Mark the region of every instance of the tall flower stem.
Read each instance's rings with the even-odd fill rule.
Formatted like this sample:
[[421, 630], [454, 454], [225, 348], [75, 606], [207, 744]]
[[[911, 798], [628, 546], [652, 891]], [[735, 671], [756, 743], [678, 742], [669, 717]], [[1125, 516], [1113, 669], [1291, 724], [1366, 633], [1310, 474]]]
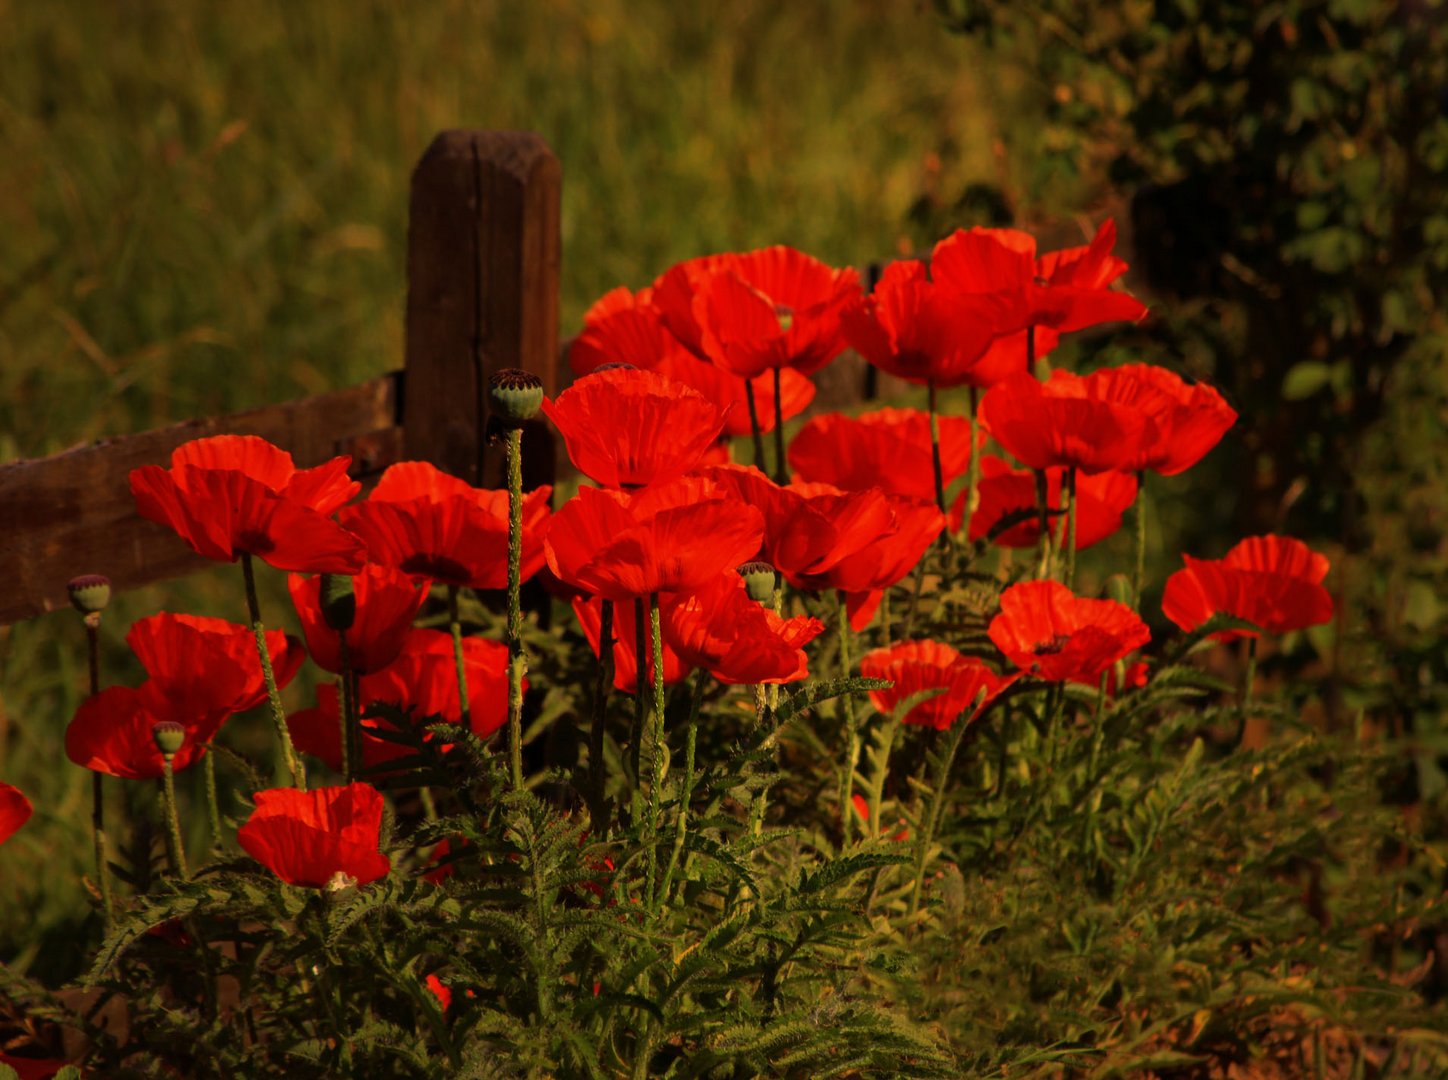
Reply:
[[603, 599], [602, 606], [599, 660], [594, 689], [593, 714], [589, 738], [590, 772], [590, 785], [592, 793], [592, 810], [595, 820], [595, 827], [600, 828], [604, 826], [606, 780], [604, 760], [607, 701], [613, 678], [614, 601]]
[[208, 820], [211, 836], [211, 846], [213, 853], [219, 852], [223, 845], [214, 754], [208, 750], [203, 759], [204, 778], [208, 812]]
[[1249, 712], [1252, 706], [1257, 662], [1257, 637], [1248, 637], [1247, 642], [1247, 660], [1239, 700], [1239, 716], [1237, 742], [1240, 747], [1245, 735]]
[[[645, 893], [651, 911], [654, 906], [656, 873], [659, 807], [665, 771], [666, 738], [664, 708], [665, 704], [660, 614], [657, 594], [651, 594], [648, 599], [649, 631], [653, 669], [653, 712], [650, 780], [646, 824], [647, 848]], [[644, 666], [641, 657], [640, 666]]]
[[1036, 372], [1036, 352], [1035, 325], [1033, 324], [1026, 328], [1026, 372], [1034, 376]]
[[1091, 790], [1095, 786], [1099, 759], [1104, 740], [1104, 730], [1103, 721], [1107, 696], [1108, 672], [1103, 672], [1100, 677], [1097, 700], [1092, 719], [1093, 729], [1091, 738], [1085, 782], [1086, 788], [1091, 793], [1083, 828], [1082, 845], [1082, 857], [1089, 856], [1095, 833], [1095, 821], [1101, 799], [1101, 794]]
[[[104, 797], [103, 776], [100, 772], [92, 771], [92, 815], [93, 843], [97, 868], [98, 887], [100, 891], [103, 924], [108, 932], [111, 924], [113, 906], [104, 818]], [[94, 698], [100, 691], [99, 658], [99, 631], [101, 615], [99, 611], [86, 613], [84, 620], [87, 634], [90, 694]]]
[[1034, 470], [1040, 533], [1037, 575], [1038, 580], [1048, 580], [1052, 578], [1052, 526], [1049, 502], [1049, 488], [1046, 470]]
[[243, 552], [241, 557], [249, 615], [265, 683], [271, 716], [293, 784], [300, 790], [306, 791], [306, 778], [304, 766], [292, 745], [269, 651], [266, 642], [264, 626], [260, 612], [251, 553]]
[[456, 678], [458, 686], [460, 715], [462, 726], [471, 727], [470, 706], [463, 647], [463, 638], [458, 604], [459, 586], [449, 584], [447, 589], [449, 620], [449, 628], [453, 644]]
[[789, 478], [785, 447], [783, 407], [781, 387], [781, 368], [775, 367], [773, 371], [775, 466], [774, 481], [782, 486], [787, 484]]
[[967, 476], [967, 486], [964, 498], [962, 521], [960, 536], [962, 542], [969, 542], [970, 530], [980, 475], [980, 456], [978, 448], [979, 429], [978, 410], [978, 389], [972, 385], [969, 389], [970, 420], [969, 437], [970, 455]]
[[937, 505], [942, 513], [946, 510], [940, 442], [936, 387], [933, 380], [927, 380], [927, 398], [932, 449], [932, 460], [935, 492]]
[[[853, 696], [848, 693], [841, 695], [846, 727], [846, 753], [839, 784], [839, 797], [842, 837], [842, 846], [848, 846], [852, 840], [853, 824], [853, 809], [852, 798], [854, 773], [860, 750], [858, 724]], [[850, 628], [846, 603], [843, 591], [837, 591], [837, 622], [839, 657], [842, 677], [849, 678], [852, 672], [852, 664], [850, 652]]]
[[635, 710], [631, 744], [631, 753], [636, 793], [643, 791], [643, 761], [642, 750], [646, 735], [645, 724], [647, 705], [647, 610], [644, 598], [635, 598], [634, 605], [636, 678], [635, 683]]
[[357, 702], [353, 690], [352, 667], [350, 653], [346, 640], [345, 632], [339, 632], [339, 653], [341, 673], [339, 677], [342, 708], [342, 726], [340, 742], [342, 771], [345, 783], [351, 784], [355, 778], [355, 774], [361, 763], [359, 759], [360, 754], [359, 721], [357, 713]]
[[660, 903], [667, 903], [673, 879], [685, 844], [687, 833], [687, 822], [693, 790], [694, 780], [697, 722], [709, 676], [705, 670], [701, 669], [696, 673], [686, 734], [684, 771], [681, 780], [680, 800], [673, 848], [659, 888], [658, 897]]
[[168, 860], [174, 873], [182, 879], [189, 877], [180, 829], [171, 756], [163, 756], [162, 792], [167, 828], [167, 848]]
[[522, 683], [528, 667], [522, 644], [522, 621], [520, 596], [521, 578], [522, 516], [521, 428], [514, 427], [507, 432], [506, 444], [509, 499], [508, 592], [508, 612], [506, 638], [509, 655], [509, 743], [511, 776], [514, 789], [523, 787], [522, 764]]
[[761, 472], [765, 472], [766, 464], [763, 436], [752, 381], [745, 378], [745, 394], [748, 411], [751, 423], [754, 455], [754, 464]]
[[1067, 502], [1068, 524], [1066, 541], [1064, 583], [1067, 588], [1074, 588], [1074, 579], [1076, 559], [1078, 509], [1077, 486], [1077, 466], [1069, 466], [1065, 478], [1065, 498]]
[[1142, 591], [1144, 572], [1146, 537], [1146, 515], [1145, 470], [1136, 472], [1138, 484], [1134, 517], [1135, 531], [1135, 558], [1132, 585], [1134, 606], [1138, 614], [1142, 607]]
[[938, 824], [950, 770], [968, 724], [964, 719], [959, 719], [944, 733], [944, 744], [937, 757], [937, 767], [926, 815], [918, 842], [914, 879], [909, 906], [909, 916], [913, 918], [918, 911], [922, 893], [925, 868]]

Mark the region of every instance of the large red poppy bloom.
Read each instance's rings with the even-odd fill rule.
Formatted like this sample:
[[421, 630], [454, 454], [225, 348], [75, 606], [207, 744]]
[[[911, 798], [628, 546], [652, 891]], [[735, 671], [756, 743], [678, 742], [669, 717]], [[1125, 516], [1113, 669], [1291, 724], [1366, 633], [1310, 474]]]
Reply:
[[[1127, 264], [1110, 253], [1117, 239], [1114, 221], [1104, 221], [1088, 246], [1067, 249], [1037, 258], [1035, 237], [1017, 230], [976, 228], [957, 231], [937, 244], [931, 258], [931, 274], [942, 287], [970, 296], [991, 295], [1001, 303], [997, 319], [1000, 328], [1020, 330], [1019, 370], [1025, 370], [1025, 329], [1039, 326], [1059, 334], [1111, 321], [1140, 320], [1148, 310], [1132, 296], [1109, 287], [1127, 268]], [[1011, 358], [1016, 344], [1009, 340], [996, 351], [1002, 359]], [[1043, 355], [1040, 339], [1038, 330], [1037, 355]]]
[[1033, 469], [1074, 466], [1084, 473], [1133, 470], [1150, 446], [1156, 445], [1161, 437], [1153, 416], [1137, 402], [1117, 400], [1111, 391], [1118, 388], [1108, 369], [1083, 378], [1059, 369], [1044, 383], [1024, 372], [998, 383], [986, 392], [979, 405], [979, 419], [992, 436], [1019, 461]]
[[[476, 488], [426, 462], [410, 461], [390, 466], [366, 501], [344, 509], [341, 522], [365, 542], [369, 561], [395, 568], [418, 579], [477, 589], [507, 588], [508, 491]], [[545, 485], [524, 494], [522, 510], [522, 581], [531, 577], [543, 564], [541, 537], [548, 527], [551, 487]]]
[[649, 289], [649, 300], [662, 322], [680, 343], [695, 356], [705, 360], [708, 356], [703, 345], [703, 332], [695, 312], [695, 296], [712, 275], [729, 266], [736, 257], [733, 253], [721, 253], [690, 258], [674, 265], [657, 278]]
[[[833, 567], [817, 578], [818, 586], [839, 589], [845, 594], [848, 615], [853, 628], [860, 631], [871, 621], [886, 589], [900, 582], [914, 569], [946, 525], [946, 516], [933, 502], [892, 495], [886, 498], [892, 513], [891, 528], [871, 543], [838, 561]], [[826, 485], [795, 485], [802, 489], [824, 489]]]
[[140, 515], [174, 530], [194, 550], [207, 558], [230, 562], [247, 552], [280, 569], [302, 572], [357, 573], [366, 559], [362, 544], [328, 516], [357, 493], [361, 485], [347, 478], [348, 456], [341, 456], [313, 469], [297, 470], [290, 455], [257, 436], [222, 435], [195, 440], [179, 447], [172, 453], [170, 470], [150, 464], [130, 471], [129, 483]]
[[33, 811], [32, 805], [24, 794], [13, 786], [0, 782], [0, 845], [4, 842], [29, 820]]
[[[841, 561], [864, 550], [894, 530], [895, 518], [888, 495], [878, 489], [844, 493], [824, 485], [776, 485], [755, 467], [727, 466], [706, 469], [705, 476], [763, 515], [762, 557], [796, 587], [813, 591], [837, 587], [827, 576]], [[752, 553], [731, 565], [738, 565], [753, 557]]]
[[[119, 686], [108, 688], [82, 702], [65, 731], [66, 755], [79, 766], [122, 778], [153, 779], [164, 775], [164, 760], [151, 734], [155, 724], [164, 721], [179, 723], [185, 730], [184, 742], [171, 763], [178, 773], [201, 759], [222, 724], [231, 714], [253, 708], [265, 699], [267, 693], [251, 630], [219, 619], [163, 613], [136, 622], [126, 638], [150, 676], [139, 688]], [[297, 673], [305, 655], [300, 643], [277, 630], [265, 635], [278, 687], [285, 687]]]
[[1138, 456], [1127, 467], [1135, 471], [1151, 470], [1163, 475], [1176, 475], [1195, 464], [1216, 445], [1238, 416], [1215, 389], [1203, 382], [1189, 382], [1163, 367], [1144, 364], [1127, 364], [1094, 372], [1083, 380], [1087, 396], [1139, 411], [1149, 419], [1152, 436], [1143, 441]]
[[947, 290], [929, 280], [924, 263], [914, 259], [890, 263], [871, 294], [854, 301], [842, 311], [841, 326], [849, 345], [881, 370], [913, 383], [946, 388], [964, 385], [987, 386], [1021, 369], [990, 354], [989, 347], [999, 332], [997, 315], [1001, 302], [988, 295], [966, 296], [955, 290]]
[[327, 672], [341, 673], [341, 641], [346, 638], [349, 663], [353, 671], [365, 674], [376, 671], [393, 662], [402, 649], [427, 590], [401, 571], [376, 563], [370, 563], [353, 580], [355, 613], [351, 627], [340, 633], [328, 626], [321, 607], [322, 578], [289, 575], [288, 586], [313, 660]]
[[611, 488], [639, 487], [676, 478], [693, 469], [720, 436], [725, 420], [723, 411], [697, 391], [657, 373], [641, 369], [619, 368], [586, 375], [552, 401], [544, 399], [543, 410], [562, 435], [571, 460], [579, 470], [601, 485]]
[[[614, 671], [613, 686], [619, 691], [632, 694], [638, 689], [639, 670], [637, 656], [637, 625], [634, 602], [615, 602], [612, 634]], [[580, 597], [573, 597], [572, 606], [594, 655], [601, 657], [602, 605], [605, 601], [600, 597]], [[667, 635], [662, 642], [663, 678], [664, 685], [672, 685], [686, 678], [694, 668], [671, 647]], [[654, 668], [651, 648], [647, 644], [648, 627], [645, 622], [646, 659], [644, 674], [648, 683], [652, 684]]]
[[748, 597], [744, 581], [731, 570], [716, 577], [693, 594], [668, 601], [660, 609], [663, 638], [686, 663], [707, 669], [717, 680], [728, 684], [787, 683], [806, 678], [808, 673], [803, 646], [823, 632], [824, 624], [805, 615], [786, 619]]
[[[1322, 583], [1329, 569], [1328, 559], [1299, 540], [1270, 534], [1245, 539], [1231, 549], [1222, 560], [1201, 560], [1185, 555], [1186, 568], [1169, 576], [1163, 598], [1163, 613], [1183, 630], [1192, 631], [1216, 614], [1230, 615], [1253, 623], [1269, 634], [1280, 634], [1324, 623], [1334, 616], [1334, 602]], [[1252, 630], [1235, 630], [1214, 635], [1219, 640], [1259, 636]]]
[[[857, 492], [874, 486], [888, 492], [931, 502], [935, 497], [929, 413], [920, 410], [885, 407], [853, 418], [835, 412], [815, 417], [803, 426], [790, 443], [787, 460], [799, 479]], [[938, 416], [943, 483], [948, 486], [967, 471], [971, 453], [969, 420], [955, 416]]]
[[[1135, 500], [1138, 486], [1133, 474], [1105, 471], [1096, 475], [1082, 474], [1077, 477], [1077, 550], [1088, 548], [1115, 533], [1121, 527], [1123, 515]], [[996, 456], [985, 456], [981, 463], [981, 479], [978, 486], [979, 503], [971, 519], [970, 540], [975, 541], [987, 536], [1005, 516], [1037, 508], [1035, 477], [1030, 470], [1015, 470]], [[1037, 545], [1041, 531], [1039, 517], [1034, 515], [1006, 529], [992, 541], [1002, 547], [1029, 548]], [[1061, 509], [1064, 468], [1047, 469], [1047, 507], [1055, 512]], [[1053, 541], [1064, 545], [1068, 525], [1065, 513], [1056, 513], [1050, 517]], [[961, 492], [951, 509], [952, 528], [959, 530], [962, 524], [966, 492]]]
[[304, 792], [289, 787], [255, 792], [255, 809], [247, 822], [237, 830], [239, 846], [279, 878], [291, 884], [317, 888], [327, 887], [340, 874], [352, 884], [364, 885], [385, 876], [391, 868], [390, 859], [379, 851], [384, 799], [377, 790], [362, 782], [344, 786], [320, 788]]
[[[840, 311], [859, 294], [858, 274], [851, 268], [835, 269], [792, 248], [780, 245], [730, 257], [696, 279], [691, 301], [692, 315], [699, 328], [699, 339], [703, 355], [725, 370], [749, 379], [772, 369], [791, 367], [807, 375], [819, 370], [842, 351], [846, 344], [840, 326]], [[665, 289], [657, 289], [654, 297], [670, 324], [683, 321], [664, 308], [673, 298]]]
[[[893, 686], [870, 692], [871, 703], [881, 714], [894, 715], [899, 706], [912, 700], [916, 702], [900, 720], [904, 723], [946, 730], [964, 713], [968, 723], [976, 719], [997, 696], [1020, 677], [1020, 673], [1004, 676], [998, 675], [977, 658], [964, 656], [950, 645], [927, 639], [901, 642], [869, 652], [860, 661], [860, 672], [863, 677], [890, 680]], [[934, 695], [922, 699], [918, 697], [933, 691]]]
[[585, 487], [554, 516], [554, 524], [544, 542], [547, 560], [555, 575], [566, 583], [612, 600], [627, 600], [658, 592], [691, 591], [726, 569], [731, 569], [755, 557], [763, 536], [762, 514], [741, 502], [728, 488], [697, 477], [686, 477], [629, 494]]
[[1001, 595], [1001, 610], [987, 629], [990, 638], [1003, 653], [1023, 671], [1047, 681], [1076, 681], [1094, 683], [1103, 670], [1150, 640], [1148, 626], [1127, 606], [1113, 601], [1078, 597], [1058, 581], [1037, 581], [1014, 584]]

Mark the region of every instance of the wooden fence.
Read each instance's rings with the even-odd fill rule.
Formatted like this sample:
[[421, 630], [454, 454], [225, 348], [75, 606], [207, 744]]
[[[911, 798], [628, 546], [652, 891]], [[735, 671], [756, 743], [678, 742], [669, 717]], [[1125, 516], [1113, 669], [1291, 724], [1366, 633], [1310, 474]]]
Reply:
[[[451, 131], [436, 136], [411, 176], [404, 369], [347, 389], [228, 416], [193, 421], [75, 449], [46, 458], [0, 465], [0, 626], [68, 605], [66, 583], [78, 573], [104, 573], [119, 590], [186, 575], [206, 564], [169, 530], [137, 516], [128, 485], [129, 470], [146, 463], [166, 464], [174, 447], [197, 437], [226, 433], [259, 434], [291, 452], [300, 467], [313, 466], [341, 453], [353, 455], [352, 476], [366, 480], [399, 459], [423, 459], [474, 484], [500, 485], [500, 453], [486, 444], [487, 382], [493, 370], [518, 366], [540, 375], [550, 395], [558, 388], [558, 338], [560, 165], [545, 141], [532, 133]], [[552, 442], [541, 423], [528, 433], [526, 486], [548, 481], [553, 472]]]

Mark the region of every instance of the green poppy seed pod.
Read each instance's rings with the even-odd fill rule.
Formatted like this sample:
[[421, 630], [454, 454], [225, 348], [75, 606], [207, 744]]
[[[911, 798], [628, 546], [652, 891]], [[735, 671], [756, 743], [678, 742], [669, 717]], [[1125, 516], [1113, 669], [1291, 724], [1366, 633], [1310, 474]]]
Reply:
[[160, 721], [153, 725], [152, 730], [153, 739], [158, 750], [168, 761], [178, 753], [184, 743], [186, 735], [186, 728], [180, 723], [173, 721]]
[[754, 561], [739, 566], [737, 571], [744, 580], [747, 592], [751, 599], [762, 604], [768, 603], [772, 600], [776, 581], [775, 570], [770, 564], [760, 561]]
[[793, 324], [794, 312], [790, 306], [782, 304], [775, 304], [775, 313], [782, 331], [787, 332], [791, 330]]
[[351, 576], [338, 574], [323, 574], [321, 580], [320, 605], [324, 620], [330, 629], [340, 632], [352, 628], [356, 613], [356, 600], [354, 590], [354, 581]]
[[77, 611], [87, 615], [96, 614], [106, 608], [111, 597], [111, 583], [107, 577], [97, 574], [86, 574], [71, 579], [67, 585], [70, 601]]
[[490, 378], [489, 385], [492, 414], [505, 427], [518, 427], [537, 416], [543, 400], [543, 386], [538, 376], [520, 369], [510, 369], [496, 371]]
[[1104, 593], [1105, 597], [1131, 607], [1134, 600], [1132, 586], [1129, 578], [1122, 574], [1111, 574], [1105, 584]]

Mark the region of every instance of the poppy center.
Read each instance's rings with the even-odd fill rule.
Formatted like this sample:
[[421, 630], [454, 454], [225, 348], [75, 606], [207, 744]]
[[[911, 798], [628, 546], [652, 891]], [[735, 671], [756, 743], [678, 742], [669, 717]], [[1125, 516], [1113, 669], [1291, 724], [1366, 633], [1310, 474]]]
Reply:
[[1060, 634], [1047, 641], [1037, 644], [1033, 650], [1033, 655], [1040, 656], [1060, 654], [1071, 639], [1071, 634]]
[[444, 556], [432, 554], [416, 554], [403, 561], [399, 568], [406, 573], [426, 576], [447, 584], [466, 585], [472, 578], [469, 568], [457, 561]]
[[236, 550], [247, 552], [254, 555], [263, 556], [275, 549], [276, 545], [270, 536], [264, 533], [250, 530], [246, 530], [238, 534], [234, 546]]

